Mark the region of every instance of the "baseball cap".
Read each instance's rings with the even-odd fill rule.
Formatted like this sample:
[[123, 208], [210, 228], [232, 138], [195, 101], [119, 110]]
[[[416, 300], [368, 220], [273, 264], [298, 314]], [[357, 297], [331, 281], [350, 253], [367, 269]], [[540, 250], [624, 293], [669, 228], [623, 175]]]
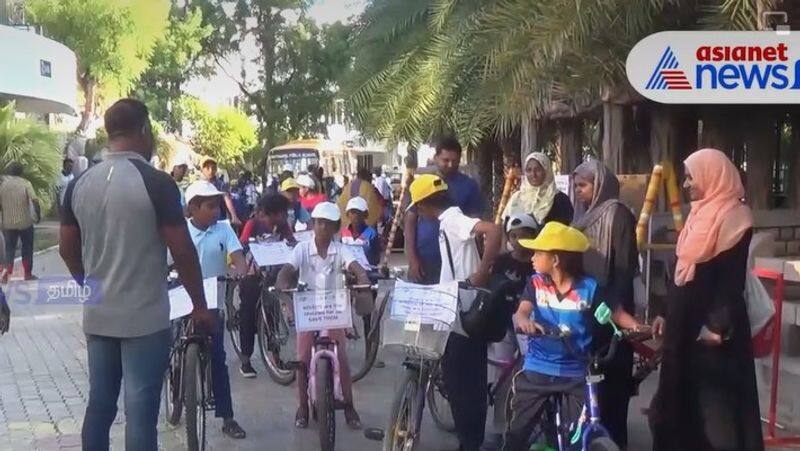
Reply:
[[311, 215], [312, 219], [326, 219], [332, 221], [339, 221], [341, 218], [341, 214], [337, 205], [330, 202], [320, 202], [314, 209]]
[[368, 212], [368, 206], [367, 202], [364, 198], [360, 197], [353, 197], [347, 203], [345, 211], [356, 210], [364, 212]]
[[422, 174], [417, 176], [411, 184], [409, 189], [411, 198], [411, 202], [408, 208], [410, 208], [420, 201], [436, 193], [448, 190], [448, 185], [438, 175], [432, 174]]
[[302, 174], [297, 177], [296, 182], [299, 185], [303, 187], [310, 188], [315, 188], [315, 184], [314, 180], [308, 175], [306, 174]]
[[538, 232], [541, 228], [533, 216], [523, 213], [516, 213], [510, 215], [505, 218], [505, 232], [507, 233], [513, 230], [524, 228], [532, 229]]
[[280, 187], [281, 191], [287, 191], [290, 189], [299, 189], [300, 185], [294, 180], [296, 179], [289, 177], [291, 178], [288, 178], [282, 182]]
[[589, 247], [589, 242], [587, 237], [580, 231], [576, 229], [557, 222], [548, 222], [535, 239], [529, 239], [519, 240], [519, 244], [524, 247], [533, 250], [550, 251], [585, 252]]
[[224, 193], [218, 190], [212, 183], [203, 180], [199, 180], [188, 186], [185, 192], [185, 198], [187, 205], [195, 197], [199, 196], [204, 197], [222, 196]]

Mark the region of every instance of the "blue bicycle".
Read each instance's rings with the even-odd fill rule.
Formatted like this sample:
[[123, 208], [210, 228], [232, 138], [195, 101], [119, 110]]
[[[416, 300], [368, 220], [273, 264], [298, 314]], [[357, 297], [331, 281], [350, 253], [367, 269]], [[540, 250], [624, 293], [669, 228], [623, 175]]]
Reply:
[[[600, 304], [595, 313], [595, 317], [600, 324], [614, 326], [614, 334], [605, 354], [599, 352], [592, 355], [588, 360], [585, 384], [585, 400], [577, 419], [569, 424], [564, 424], [565, 400], [563, 394], [553, 394], [546, 400], [540, 416], [528, 443], [530, 451], [619, 451], [619, 448], [610, 437], [608, 430], [602, 424], [598, 396], [598, 386], [603, 380], [602, 368], [614, 357], [619, 341], [629, 335], [641, 333], [641, 331], [630, 332], [618, 330], [611, 321], [611, 310], [604, 304]], [[565, 325], [536, 336], [545, 339], [556, 339], [563, 340], [570, 336], [571, 332]], [[509, 397], [506, 407], [510, 415], [511, 409], [511, 397]]]

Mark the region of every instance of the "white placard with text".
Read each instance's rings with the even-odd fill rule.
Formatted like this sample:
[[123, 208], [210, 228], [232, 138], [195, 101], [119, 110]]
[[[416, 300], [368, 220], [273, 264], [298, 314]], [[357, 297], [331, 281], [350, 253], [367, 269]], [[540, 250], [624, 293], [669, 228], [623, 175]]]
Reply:
[[458, 281], [434, 285], [422, 285], [410, 283], [397, 279], [394, 289], [391, 308], [391, 319], [401, 321], [411, 321], [421, 324], [431, 324], [442, 323], [451, 324], [455, 322], [458, 305]]
[[271, 243], [254, 243], [250, 244], [250, 251], [255, 261], [260, 267], [281, 265], [291, 262], [292, 250], [285, 242], [273, 242]]
[[[169, 290], [170, 314], [170, 321], [190, 314], [193, 309], [193, 304], [188, 293], [183, 286], [180, 286]], [[208, 309], [212, 309], [217, 308], [219, 296], [225, 284], [218, 282], [216, 277], [212, 278], [208, 278], [203, 281], [203, 286]]]
[[345, 288], [340, 290], [313, 290], [294, 293], [293, 299], [295, 316], [295, 324], [297, 332], [305, 332], [323, 330], [343, 329], [352, 327], [352, 316], [348, 292]]

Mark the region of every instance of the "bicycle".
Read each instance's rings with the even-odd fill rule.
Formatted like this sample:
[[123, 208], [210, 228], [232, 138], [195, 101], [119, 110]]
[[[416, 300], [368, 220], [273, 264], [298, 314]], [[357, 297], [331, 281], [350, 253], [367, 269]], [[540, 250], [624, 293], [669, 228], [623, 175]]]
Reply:
[[[300, 330], [298, 321], [294, 321], [298, 332], [305, 331], [313, 331], [314, 335], [310, 360], [306, 373], [308, 380], [308, 388], [309, 410], [318, 423], [318, 431], [321, 451], [332, 451], [335, 446], [336, 430], [335, 411], [337, 402], [342, 403], [344, 399], [340, 379], [340, 369], [338, 357], [338, 343], [329, 336], [330, 329], [322, 328], [317, 330], [309, 329]], [[345, 297], [345, 311], [342, 316], [350, 324], [339, 324], [343, 328], [352, 327], [352, 319], [349, 306], [349, 289], [374, 289], [373, 285], [357, 285], [341, 290], [326, 290], [322, 292], [315, 290], [308, 290], [303, 286], [293, 289], [279, 290], [283, 293], [292, 293], [294, 297], [296, 316], [300, 313], [301, 308], [298, 304], [309, 304], [301, 301], [300, 296], [309, 296], [313, 297], [321, 294], [326, 307], [330, 305], [329, 299], [333, 298], [334, 306], [340, 295]], [[306, 363], [295, 361], [289, 365], [296, 370], [304, 368]], [[276, 291], [273, 286], [270, 291]], [[316, 303], [314, 299], [309, 303]]]
[[[602, 425], [598, 396], [598, 386], [603, 380], [602, 368], [614, 357], [619, 342], [622, 338], [637, 337], [640, 332], [618, 331], [615, 327], [615, 332], [604, 354], [597, 352], [590, 354], [587, 364], [587, 375], [585, 379], [585, 399], [577, 420], [571, 424], [563, 424], [564, 396], [560, 394], [551, 395], [544, 405], [541, 416], [528, 442], [532, 449], [554, 449], [546, 447], [555, 444], [558, 451], [569, 451], [579, 443], [581, 451], [619, 451], [619, 447], [613, 442], [607, 429]], [[557, 330], [548, 330], [541, 334], [534, 335], [538, 338], [564, 340], [569, 337], [571, 333], [568, 327], [562, 325]], [[595, 313], [595, 317], [601, 325], [611, 324], [611, 310], [604, 304], [600, 304]], [[511, 396], [506, 405], [507, 412], [511, 412]]]
[[[214, 411], [215, 405], [212, 387], [210, 352], [210, 337], [195, 330], [194, 323], [189, 315], [172, 320], [173, 342], [164, 383], [165, 415], [167, 423], [173, 426], [178, 426], [185, 410], [187, 441], [189, 451], [202, 451], [206, 449], [206, 411]], [[231, 281], [232, 279], [221, 277], [218, 281]], [[171, 288], [177, 286], [176, 281], [170, 281]]]
[[[259, 356], [271, 379], [277, 383], [286, 386], [291, 384], [295, 379], [295, 372], [288, 364], [290, 358], [295, 354], [296, 344], [296, 338], [284, 312], [287, 307], [269, 290], [276, 276], [282, 265], [258, 267], [259, 277], [259, 296], [255, 308], [257, 317], [256, 322], [256, 335], [259, 351]], [[241, 319], [241, 303], [239, 282], [228, 286], [225, 299], [225, 306], [227, 319], [225, 325], [237, 354], [241, 357], [241, 337], [240, 333]], [[258, 242], [277, 242], [274, 236], [268, 236]], [[257, 241], [251, 238], [251, 244]], [[252, 261], [252, 254], [248, 257]]]
[[[418, 290], [418, 295], [402, 301], [406, 308], [399, 309], [383, 319], [383, 346], [399, 346], [407, 353], [403, 363], [403, 377], [395, 394], [386, 435], [381, 430], [373, 429], [365, 431], [365, 437], [375, 440], [383, 440], [383, 451], [410, 451], [416, 449], [421, 438], [421, 426], [423, 413], [427, 402], [436, 423], [437, 414], [450, 407], [437, 402], [433, 395], [443, 394], [439, 361], [444, 353], [451, 328], [455, 321], [457, 313], [457, 293], [440, 292], [440, 300], [447, 299], [437, 304], [423, 303], [423, 299], [429, 299], [431, 287], [408, 285], [404, 290], [411, 291]], [[404, 314], [401, 310], [418, 312], [413, 315]], [[391, 302], [397, 304], [396, 290]]]

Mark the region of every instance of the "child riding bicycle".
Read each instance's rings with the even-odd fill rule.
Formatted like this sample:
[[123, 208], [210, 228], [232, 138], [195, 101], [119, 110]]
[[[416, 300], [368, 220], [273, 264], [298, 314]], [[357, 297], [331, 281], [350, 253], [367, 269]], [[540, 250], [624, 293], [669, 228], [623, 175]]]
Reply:
[[[584, 274], [582, 254], [590, 247], [587, 237], [576, 229], [552, 221], [544, 227], [536, 239], [520, 240], [520, 245], [535, 251], [532, 261], [535, 272], [526, 285], [514, 318], [517, 330], [530, 336], [522, 370], [513, 379], [511, 406], [511, 415], [506, 433], [504, 451], [522, 451], [528, 449], [530, 436], [535, 426], [541, 419], [547, 400], [554, 395], [561, 395], [563, 400], [563, 424], [570, 424], [576, 420], [583, 404], [586, 367], [595, 331], [599, 326], [592, 313], [601, 303], [597, 282]], [[612, 306], [612, 320], [623, 328], [635, 329], [639, 327], [638, 322], [620, 307]], [[561, 339], [536, 337], [560, 330], [567, 331]]]
[[[310, 290], [322, 290], [341, 289], [345, 288], [342, 273], [343, 268], [355, 276], [358, 284], [370, 285], [368, 275], [340, 242], [333, 240], [334, 235], [339, 231], [341, 216], [339, 209], [335, 204], [328, 202], [320, 202], [311, 214], [314, 234], [314, 240], [300, 242], [294, 248], [291, 261], [282, 268], [278, 275], [275, 288], [279, 290], [285, 290], [295, 285], [294, 281], [298, 277]], [[307, 374], [314, 342], [314, 332], [300, 332], [297, 338], [298, 360], [304, 364], [297, 373], [299, 405], [295, 418], [296, 428], [307, 428], [309, 419], [308, 386]], [[360, 419], [353, 404], [352, 381], [346, 353], [346, 339], [345, 330], [330, 330], [329, 337], [337, 342], [342, 392], [344, 400], [344, 412], [347, 425], [354, 429], [361, 428]], [[354, 301], [357, 311], [362, 310], [359, 304], [373, 304], [372, 291], [357, 291]]]
[[[271, 286], [274, 282], [276, 274], [273, 272], [266, 275], [267, 280], [263, 280], [260, 272], [254, 272], [241, 280], [239, 285], [240, 299], [240, 320], [241, 366], [239, 372], [244, 378], [255, 378], [257, 374], [251, 363], [251, 357], [253, 353], [257, 328], [257, 314], [256, 309], [261, 292], [262, 283]], [[240, 241], [243, 246], [247, 246], [251, 238], [257, 238], [267, 235], [276, 236], [281, 239], [295, 240], [288, 222], [288, 210], [291, 202], [284, 196], [276, 193], [271, 193], [263, 196], [258, 202], [258, 208], [253, 218], [247, 221], [240, 237]]]
[[[203, 278], [223, 276], [228, 273], [228, 257], [232, 260], [237, 275], [246, 275], [247, 267], [241, 246], [231, 225], [226, 221], [218, 222], [220, 211], [220, 199], [224, 194], [207, 181], [197, 181], [188, 187], [186, 191], [187, 210], [190, 217], [187, 222], [190, 235], [198, 253]], [[229, 377], [224, 346], [223, 321], [216, 321], [215, 329], [211, 333], [212, 389], [215, 401], [215, 416], [223, 419], [222, 433], [236, 439], [245, 438], [246, 433], [234, 419]]]

